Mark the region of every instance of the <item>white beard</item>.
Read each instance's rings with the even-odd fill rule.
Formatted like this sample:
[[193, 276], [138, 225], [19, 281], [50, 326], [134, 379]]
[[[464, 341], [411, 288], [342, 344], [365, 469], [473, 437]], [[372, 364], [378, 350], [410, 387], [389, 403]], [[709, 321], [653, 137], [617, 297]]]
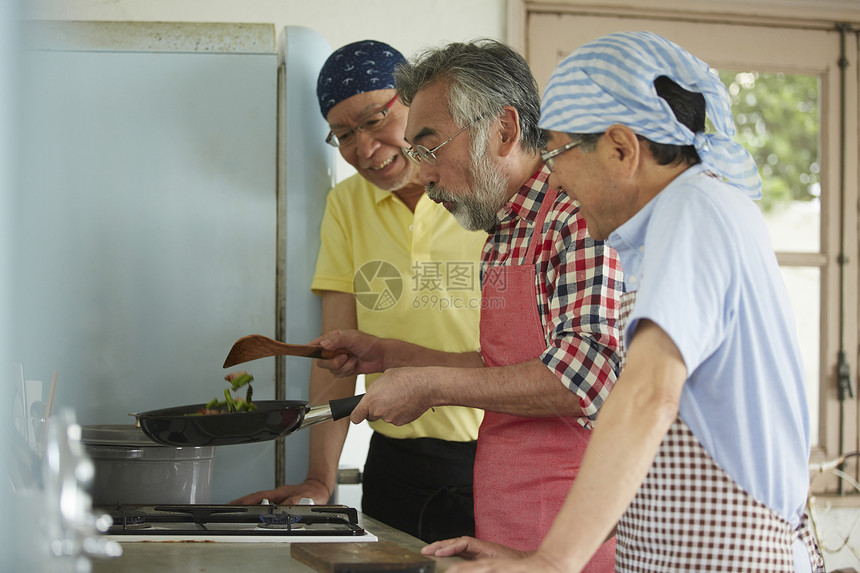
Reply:
[[473, 156], [470, 166], [471, 185], [469, 194], [457, 195], [439, 186], [431, 186], [426, 189], [428, 197], [436, 201], [445, 201], [452, 204], [451, 212], [460, 225], [469, 231], [483, 230], [488, 232], [495, 226], [497, 213], [507, 200], [507, 189], [508, 179], [489, 158], [485, 152], [477, 156]]

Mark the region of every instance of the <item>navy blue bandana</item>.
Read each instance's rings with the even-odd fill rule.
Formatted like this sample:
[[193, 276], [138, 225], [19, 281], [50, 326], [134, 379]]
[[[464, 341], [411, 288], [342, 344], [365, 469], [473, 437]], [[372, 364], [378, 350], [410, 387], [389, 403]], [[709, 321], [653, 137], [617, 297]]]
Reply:
[[346, 45], [333, 52], [324, 64], [318, 77], [317, 94], [322, 115], [326, 118], [329, 111], [338, 103], [352, 96], [370, 91], [394, 88], [393, 72], [396, 66], [405, 61], [404, 55], [387, 44], [371, 40], [365, 40]]

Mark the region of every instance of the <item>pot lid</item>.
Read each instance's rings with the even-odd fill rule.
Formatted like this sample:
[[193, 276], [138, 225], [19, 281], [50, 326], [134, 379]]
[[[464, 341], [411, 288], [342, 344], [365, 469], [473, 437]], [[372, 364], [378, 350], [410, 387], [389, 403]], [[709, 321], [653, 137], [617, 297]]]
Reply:
[[82, 443], [89, 444], [121, 445], [132, 446], [152, 446], [161, 447], [161, 445], [148, 438], [138, 426], [134, 425], [86, 425], [82, 426]]

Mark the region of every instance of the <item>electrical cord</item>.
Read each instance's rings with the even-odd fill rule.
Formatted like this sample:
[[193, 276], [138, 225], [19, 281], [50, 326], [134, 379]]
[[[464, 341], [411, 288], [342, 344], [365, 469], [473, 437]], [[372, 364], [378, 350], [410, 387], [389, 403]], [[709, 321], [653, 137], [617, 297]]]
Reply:
[[[860, 493], [860, 484], [852, 477], [838, 468], [843, 465], [846, 460], [852, 457], [860, 457], [860, 451], [850, 452], [835, 459], [809, 465], [809, 470], [815, 474], [810, 479], [811, 483], [819, 474], [830, 473], [849, 483], [853, 487]], [[851, 534], [860, 520], [860, 512], [844, 535], [841, 545], [835, 548], [826, 546], [823, 542], [812, 508], [814, 497], [810, 496], [807, 501], [807, 513], [812, 524], [814, 533], [821, 551], [833, 554], [842, 551], [846, 546], [860, 562], [860, 553], [848, 543], [853, 538]], [[830, 507], [828, 503], [828, 511]]]
[[432, 500], [437, 496], [441, 494], [450, 494], [447, 486], [443, 486], [427, 497], [418, 515], [417, 532], [417, 536], [419, 539], [423, 539], [423, 528], [424, 514]]
[[[838, 458], [828, 461], [817, 463], [809, 464], [809, 470], [818, 473], [825, 473], [833, 471], [843, 464], [848, 458], [860, 456], [860, 451], [856, 451], [850, 453], [844, 454]], [[857, 491], [860, 491], [859, 487]]]

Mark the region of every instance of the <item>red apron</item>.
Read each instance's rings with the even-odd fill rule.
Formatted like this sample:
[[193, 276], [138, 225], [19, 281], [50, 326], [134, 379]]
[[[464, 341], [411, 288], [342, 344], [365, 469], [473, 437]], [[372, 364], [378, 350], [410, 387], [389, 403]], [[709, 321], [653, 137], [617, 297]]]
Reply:
[[[476, 537], [522, 550], [536, 550], [543, 540], [569, 492], [588, 444], [590, 430], [581, 427], [575, 418], [530, 418], [487, 411], [479, 430], [474, 473], [474, 492]], [[537, 306], [535, 252], [541, 239], [544, 220], [555, 202], [556, 193], [548, 189], [536, 220], [524, 264], [487, 268], [484, 278], [480, 327], [481, 353], [487, 367], [511, 365], [538, 358], [548, 346]], [[601, 546], [583, 572], [614, 572], [615, 538]], [[488, 304], [503, 299], [504, 304]]]

